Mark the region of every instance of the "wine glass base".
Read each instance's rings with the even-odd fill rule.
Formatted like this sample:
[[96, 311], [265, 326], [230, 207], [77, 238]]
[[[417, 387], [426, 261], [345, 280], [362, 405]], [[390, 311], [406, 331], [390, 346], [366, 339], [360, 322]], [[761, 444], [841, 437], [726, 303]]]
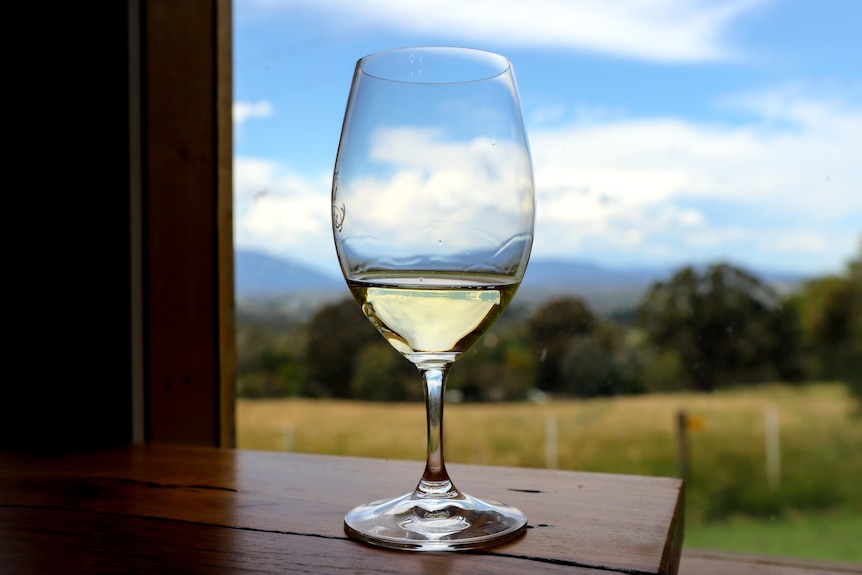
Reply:
[[413, 551], [444, 551], [473, 549], [494, 546], [517, 538], [525, 533], [527, 518], [521, 511], [508, 505], [492, 501], [484, 501], [463, 493], [458, 493], [453, 497], [428, 497], [415, 491], [394, 499], [377, 501], [359, 506], [349, 512], [344, 518], [344, 529], [348, 536], [376, 546]]

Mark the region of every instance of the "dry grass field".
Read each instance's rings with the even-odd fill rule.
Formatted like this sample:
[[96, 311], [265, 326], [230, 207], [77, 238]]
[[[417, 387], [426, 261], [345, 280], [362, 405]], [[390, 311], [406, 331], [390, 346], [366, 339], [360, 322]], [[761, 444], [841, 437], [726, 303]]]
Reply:
[[[778, 417], [784, 466], [796, 464], [787, 457], [820, 459], [819, 452], [833, 452], [847, 442], [862, 446], [862, 419], [852, 416], [855, 406], [840, 384], [793, 387], [774, 385], [715, 393], [710, 395], [687, 393], [600, 399], [549, 401], [545, 403], [447, 404], [445, 411], [445, 447], [447, 460], [453, 462], [530, 467], [548, 467], [546, 434], [556, 424], [557, 466], [562, 469], [658, 475], [676, 475], [676, 414], [682, 409], [700, 424], [690, 432], [692, 470], [712, 464], [719, 453], [747, 452], [753, 460], [765, 460], [766, 415], [771, 409]], [[423, 460], [425, 439], [424, 406], [419, 403], [392, 404], [302, 399], [273, 399], [265, 400], [237, 400], [238, 446], [242, 448]]]

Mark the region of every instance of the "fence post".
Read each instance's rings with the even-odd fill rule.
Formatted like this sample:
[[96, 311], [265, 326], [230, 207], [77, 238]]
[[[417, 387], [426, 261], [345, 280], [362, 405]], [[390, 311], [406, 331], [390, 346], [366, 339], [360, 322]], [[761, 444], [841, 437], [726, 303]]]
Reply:
[[546, 467], [550, 469], [556, 469], [558, 466], [558, 425], [556, 416], [552, 415], [547, 415], [545, 423], [545, 449]]
[[676, 428], [677, 434], [677, 449], [678, 471], [678, 476], [682, 479], [687, 481], [689, 470], [689, 452], [688, 429], [688, 417], [684, 410], [680, 410], [677, 414]]
[[772, 488], [777, 488], [780, 482], [781, 467], [780, 450], [779, 412], [775, 406], [766, 408], [765, 413], [765, 461], [767, 477]]
[[292, 423], [287, 423], [283, 429], [283, 450], [289, 452], [293, 451], [294, 445], [294, 435], [295, 428]]

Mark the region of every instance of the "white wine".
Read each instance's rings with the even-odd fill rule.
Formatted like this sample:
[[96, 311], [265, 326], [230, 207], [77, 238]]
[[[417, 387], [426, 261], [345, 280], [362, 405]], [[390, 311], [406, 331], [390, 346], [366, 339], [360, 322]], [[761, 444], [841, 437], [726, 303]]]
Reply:
[[350, 290], [361, 305], [363, 312], [393, 347], [416, 364], [434, 358], [444, 361], [453, 361], [472, 346], [503, 312], [517, 289], [517, 284], [507, 277], [488, 275], [472, 275], [411, 272], [411, 276], [400, 276], [389, 274], [370, 274], [358, 280], [347, 280]]

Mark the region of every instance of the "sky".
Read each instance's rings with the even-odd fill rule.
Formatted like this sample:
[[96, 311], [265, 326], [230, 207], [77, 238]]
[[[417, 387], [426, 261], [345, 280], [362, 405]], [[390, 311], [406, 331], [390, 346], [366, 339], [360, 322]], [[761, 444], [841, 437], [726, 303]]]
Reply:
[[340, 275], [332, 238], [330, 200], [332, 172], [355, 61], [371, 52], [404, 46], [439, 45], [475, 47], [500, 53], [511, 60], [517, 80], [533, 161], [537, 208], [533, 258], [587, 261], [608, 267], [669, 267], [725, 261], [750, 269], [819, 275], [842, 272], [847, 261], [862, 250], [862, 33], [862, 2], [853, 0], [288, 0], [234, 0], [234, 236], [236, 249], [252, 249], [299, 262], [334, 276]]

